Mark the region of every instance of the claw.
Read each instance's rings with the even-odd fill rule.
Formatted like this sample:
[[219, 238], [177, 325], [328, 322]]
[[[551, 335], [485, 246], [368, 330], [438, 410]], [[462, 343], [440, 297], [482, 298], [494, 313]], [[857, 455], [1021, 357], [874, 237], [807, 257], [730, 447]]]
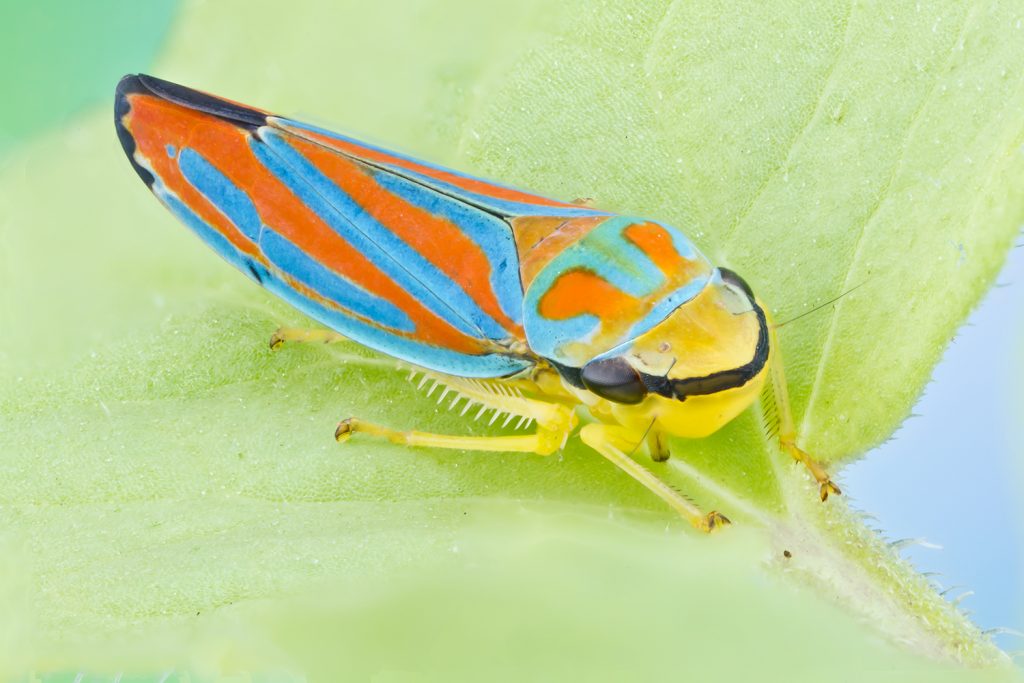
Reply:
[[842, 495], [841, 489], [833, 482], [824, 468], [804, 451], [796, 446], [792, 438], [785, 438], [780, 440], [783, 448], [790, 453], [794, 460], [804, 465], [819, 484], [819, 494], [822, 502], [826, 501], [830, 495]]
[[353, 419], [351, 418], [346, 418], [340, 422], [335, 432], [335, 438], [337, 442], [342, 443], [347, 441], [351, 436], [354, 430], [352, 425]]
[[278, 349], [284, 344], [285, 340], [281, 334], [281, 330], [280, 328], [271, 335], [269, 342], [269, 346], [272, 351], [276, 351]]
[[841, 490], [834, 482], [832, 482], [829, 478], [824, 481], [820, 482], [820, 497], [822, 502], [826, 501], [830, 494], [838, 496], [843, 494]]
[[710, 511], [705, 518], [701, 526], [701, 530], [710, 533], [724, 527], [731, 525], [731, 521], [724, 515], [716, 511]]

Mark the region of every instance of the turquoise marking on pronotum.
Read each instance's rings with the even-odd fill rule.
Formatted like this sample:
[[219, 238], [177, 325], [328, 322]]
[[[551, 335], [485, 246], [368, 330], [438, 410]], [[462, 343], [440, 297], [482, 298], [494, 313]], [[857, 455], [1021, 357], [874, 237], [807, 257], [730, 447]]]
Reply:
[[620, 290], [636, 298], [648, 296], [664, 283], [664, 276], [652, 261], [634, 244], [623, 237], [623, 230], [637, 221], [631, 218], [614, 216], [603, 222], [576, 243], [567, 248], [541, 270], [530, 285], [527, 295], [526, 311], [534, 310], [541, 297], [563, 274], [577, 270], [584, 270], [594, 273]]
[[[648, 298], [665, 285], [665, 276], [652, 260], [624, 235], [630, 225], [649, 222], [644, 219], [615, 216], [605, 221], [546, 265], [530, 284], [524, 300], [524, 327], [531, 349], [543, 356], [570, 365], [574, 360], [563, 353], [563, 347], [568, 343], [586, 343], [601, 326], [622, 326], [617, 344], [626, 342], [648, 331], [667, 317], [674, 310], [697, 295], [707, 284], [709, 276], [699, 275], [650, 302], [650, 309], [646, 315], [627, 329], [623, 323], [628, 321], [602, 320], [588, 314], [565, 320], [553, 320], [540, 315], [538, 308], [541, 300], [562, 276], [569, 272], [584, 270], [595, 274], [625, 293], [638, 299]], [[680, 255], [691, 260], [707, 261], [678, 230], [663, 226], [672, 237], [674, 246]], [[607, 353], [607, 349], [594, 348], [595, 354]]]
[[524, 303], [524, 326], [530, 348], [544, 357], [570, 364], [574, 361], [563, 353], [562, 348], [567, 342], [584, 343], [604, 324], [614, 324], [615, 321], [603, 321], [592, 315], [583, 315], [565, 320], [553, 320], [540, 315], [538, 308], [541, 300], [559, 278], [569, 272], [583, 270], [594, 273], [625, 293], [637, 298], [649, 295], [664, 281], [664, 276], [651, 260], [637, 247], [623, 238], [623, 230], [636, 221], [630, 218], [615, 216], [604, 221], [583, 238], [556, 257], [538, 273], [527, 290]]
[[[562, 348], [565, 343], [587, 343], [595, 332], [601, 327], [601, 321], [597, 316], [590, 314], [584, 314], [568, 319], [555, 321], [547, 319], [543, 325], [526, 325], [525, 330], [528, 343], [531, 349], [540, 355], [566, 365], [572, 365], [574, 361], [563, 353]], [[528, 313], [527, 322], [531, 318]]]
[[551, 268], [550, 264], [539, 273], [527, 289], [524, 302], [524, 329], [530, 349], [541, 356], [565, 364], [572, 364], [572, 360], [562, 354], [561, 348], [566, 342], [585, 341], [599, 328], [602, 322], [597, 316], [585, 314], [562, 320], [554, 320], [541, 315], [539, 311], [540, 300], [553, 284], [565, 271]]
[[681, 231], [674, 227], [663, 223], [657, 222], [656, 224], [663, 228], [671, 237], [675, 248], [678, 254], [684, 258], [692, 260], [700, 260], [710, 264], [704, 255], [697, 251], [696, 247], [692, 243]]
[[246, 237], [254, 242], [259, 240], [262, 224], [258, 211], [250, 198], [227, 177], [201, 155], [190, 148], [182, 148], [178, 157], [178, 164], [184, 178], [231, 221]]
[[522, 291], [518, 269], [518, 254], [510, 226], [505, 222], [489, 214], [480, 211], [436, 191], [387, 172], [378, 172], [373, 175], [380, 186], [416, 206], [452, 223], [481, 249], [487, 259], [491, 269], [490, 281], [491, 289], [503, 311], [513, 322], [520, 323], [522, 318]]
[[665, 319], [677, 308], [684, 303], [694, 298], [708, 283], [707, 278], [697, 278], [676, 290], [660, 301], [639, 321], [630, 329], [626, 336], [627, 339], [634, 339], [643, 334]]
[[274, 231], [265, 229], [260, 240], [261, 250], [274, 267], [316, 292], [324, 298], [337, 303], [355, 314], [368, 319], [375, 323], [400, 331], [411, 333], [415, 331], [415, 324], [405, 313], [390, 302], [367, 291], [319, 263], [288, 240]]
[[628, 217], [615, 216], [604, 221], [554, 260], [545, 270], [554, 269], [563, 272], [583, 268], [595, 273], [622, 291], [638, 298], [648, 295], [657, 289], [664, 281], [665, 277], [650, 258], [633, 243], [625, 238], [623, 232], [628, 226], [641, 221]]
[[261, 129], [264, 145], [254, 139], [251, 146], [262, 163], [280, 180], [342, 236], [434, 313], [458, 329], [473, 336], [481, 335], [493, 339], [506, 339], [510, 334], [482, 310], [461, 287], [388, 229], [368, 215], [365, 210], [275, 132]]

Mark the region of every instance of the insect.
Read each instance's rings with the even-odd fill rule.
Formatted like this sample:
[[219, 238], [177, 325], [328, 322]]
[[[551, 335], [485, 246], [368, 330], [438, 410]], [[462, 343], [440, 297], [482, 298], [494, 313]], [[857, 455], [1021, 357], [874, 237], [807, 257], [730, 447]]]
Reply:
[[418, 447], [553, 454], [578, 430], [583, 442], [653, 492], [697, 528], [707, 532], [730, 522], [720, 511], [704, 512], [633, 457], [645, 454], [657, 461], [669, 458], [668, 436], [698, 438], [710, 435], [748, 408], [767, 386], [778, 413], [780, 443], [818, 482], [821, 500], [840, 491], [819, 464], [798, 447], [775, 330], [762, 303], [736, 273], [713, 266], [677, 228], [652, 220], [615, 214], [582, 204], [548, 199], [391, 152], [348, 137], [146, 75], [128, 75], [116, 87], [115, 122], [118, 136], [135, 171], [166, 207], [228, 261], [257, 282], [329, 329], [279, 329], [270, 342], [352, 340], [418, 368], [454, 409], [489, 411], [529, 433], [498, 436], [462, 436], [395, 430], [352, 417], [341, 421], [335, 433], [340, 442], [360, 433]]

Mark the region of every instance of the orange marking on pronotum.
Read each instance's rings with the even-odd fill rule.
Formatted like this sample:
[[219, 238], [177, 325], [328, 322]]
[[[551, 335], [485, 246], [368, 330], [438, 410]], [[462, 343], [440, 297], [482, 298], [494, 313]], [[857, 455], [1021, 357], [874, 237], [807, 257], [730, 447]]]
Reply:
[[572, 218], [537, 216], [528, 216], [516, 217], [511, 221], [521, 259], [520, 272], [524, 288], [528, 287], [539, 272], [554, 258], [609, 217], [605, 215]]
[[538, 304], [539, 313], [544, 317], [555, 320], [562, 320], [585, 314], [592, 314], [603, 320], [616, 320], [620, 316], [627, 315], [637, 302], [635, 298], [623, 292], [599, 276], [587, 270], [579, 269], [566, 272], [559, 276], [540, 300]]
[[671, 236], [665, 228], [652, 222], [630, 224], [624, 231], [624, 236], [645, 253], [666, 276], [678, 281], [681, 272], [685, 269], [687, 260], [679, 254], [675, 247]]

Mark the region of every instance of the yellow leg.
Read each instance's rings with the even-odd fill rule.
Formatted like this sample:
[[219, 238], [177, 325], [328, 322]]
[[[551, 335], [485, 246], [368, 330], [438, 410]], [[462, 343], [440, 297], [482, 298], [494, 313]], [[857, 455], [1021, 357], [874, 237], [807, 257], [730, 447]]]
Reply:
[[579, 434], [584, 442], [659, 497], [700, 531], [709, 532], [731, 523], [725, 516], [715, 511], [705, 514], [696, 506], [652, 473], [624, 453], [623, 449], [635, 442], [635, 437], [628, 433], [623, 428], [596, 423], [586, 425]]
[[780, 445], [797, 461], [803, 464], [815, 479], [819, 486], [819, 494], [822, 501], [826, 501], [829, 495], [841, 495], [841, 490], [832, 480], [825, 469], [807, 453], [796, 445], [796, 431], [789, 402], [788, 391], [777, 333], [772, 326], [770, 342], [772, 356], [770, 360], [771, 372], [771, 389], [777, 414]]
[[651, 430], [646, 439], [651, 458], [656, 462], [662, 462], [667, 461], [670, 457], [670, 450], [666, 435], [659, 430]]
[[346, 341], [345, 337], [331, 330], [325, 329], [310, 329], [281, 327], [272, 334], [269, 344], [271, 349], [276, 350], [286, 342], [322, 343], [326, 344]]
[[[417, 385], [429, 398], [437, 394], [438, 405], [445, 403], [450, 408], [477, 421], [489, 411], [493, 411], [487, 424], [498, 423], [506, 427], [511, 423], [517, 428], [527, 429], [535, 422], [541, 429], [563, 433], [575, 426], [578, 421], [569, 404], [530, 397], [531, 390], [526, 388], [527, 393], [514, 381], [456, 377], [414, 368], [409, 377], [412, 382], [420, 375]], [[515, 416], [521, 417], [516, 423], [511, 422]], [[504, 420], [498, 421], [504, 415]]]
[[343, 442], [347, 440], [355, 433], [359, 432], [388, 439], [391, 443], [431, 448], [501, 452], [522, 452], [549, 455], [560, 449], [567, 433], [559, 433], [539, 428], [534, 434], [518, 436], [475, 436], [447, 435], [417, 431], [399, 431], [354, 418], [347, 418], [340, 423], [335, 434], [337, 441]]
[[428, 391], [429, 397], [441, 386], [448, 387], [440, 393], [439, 403], [453, 391], [455, 395], [447, 405], [454, 410], [460, 401], [464, 401], [461, 412], [465, 414], [474, 408], [474, 419], [479, 419], [488, 411], [493, 411], [488, 424], [494, 424], [501, 415], [508, 414], [502, 425], [507, 426], [515, 416], [521, 417], [517, 425], [524, 428], [536, 421], [537, 427], [533, 434], [510, 436], [487, 436], [447, 435], [416, 431], [399, 431], [353, 418], [342, 420], [335, 433], [337, 441], [346, 441], [352, 434], [360, 432], [387, 439], [394, 443], [433, 448], [488, 451], [525, 452], [548, 455], [560, 449], [579, 421], [571, 407], [523, 396], [521, 391], [500, 382], [453, 377], [426, 372], [418, 385], [423, 389], [428, 381], [434, 381]]

